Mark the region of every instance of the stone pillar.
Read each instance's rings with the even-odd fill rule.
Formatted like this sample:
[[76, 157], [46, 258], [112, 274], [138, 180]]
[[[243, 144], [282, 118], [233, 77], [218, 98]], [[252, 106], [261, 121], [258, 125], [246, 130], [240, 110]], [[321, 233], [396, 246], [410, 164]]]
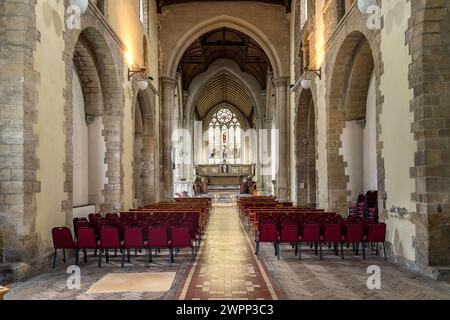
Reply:
[[173, 116], [175, 103], [175, 96], [177, 84], [176, 80], [171, 78], [164, 77], [160, 78], [162, 90], [162, 189], [162, 200], [169, 200], [173, 199], [173, 172], [172, 149]]
[[277, 197], [281, 200], [289, 200], [289, 179], [288, 175], [289, 161], [289, 142], [288, 99], [288, 77], [280, 77], [275, 79], [274, 79], [276, 106], [276, 111], [277, 121], [276, 126], [279, 131], [278, 152], [278, 168], [276, 176], [276, 188], [275, 192]]
[[185, 143], [187, 149], [186, 152], [189, 152], [189, 156], [187, 160], [189, 161], [186, 165], [186, 175], [187, 181], [193, 181], [194, 179], [193, 173], [194, 155], [195, 150], [194, 149], [194, 123], [195, 123], [193, 119], [186, 119], [185, 122], [185, 130], [189, 131], [189, 135], [187, 138], [186, 145]]
[[39, 83], [39, 75], [34, 69], [34, 60], [33, 55], [36, 43], [39, 36], [36, 29], [35, 0], [23, 1], [1, 0], [0, 5], [0, 19], [1, 23], [0, 32], [0, 92], [0, 283], [13, 281], [24, 277], [34, 271], [28, 266], [38, 264], [48, 259], [47, 248], [41, 244], [36, 231], [36, 193], [40, 193], [40, 184], [37, 180], [37, 171], [39, 167], [36, 151], [38, 141], [33, 128], [37, 120], [37, 113], [36, 106], [38, 102], [37, 83]]
[[264, 188], [263, 175], [262, 168], [262, 164], [264, 160], [263, 157], [263, 149], [261, 149], [262, 145], [261, 144], [261, 138], [263, 125], [263, 121], [260, 119], [258, 119], [254, 121], [254, 122], [256, 133], [256, 152], [257, 150], [255, 162], [256, 162], [256, 173], [255, 173], [257, 181], [257, 186], [258, 190], [263, 190]]

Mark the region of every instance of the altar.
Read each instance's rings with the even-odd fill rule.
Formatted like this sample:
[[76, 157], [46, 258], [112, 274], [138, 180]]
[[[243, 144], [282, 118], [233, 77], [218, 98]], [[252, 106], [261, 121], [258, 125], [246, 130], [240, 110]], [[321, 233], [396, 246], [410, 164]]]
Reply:
[[254, 165], [228, 164], [218, 164], [214, 165], [197, 165], [197, 175], [208, 180], [208, 185], [239, 185], [242, 179], [250, 176], [254, 176]]

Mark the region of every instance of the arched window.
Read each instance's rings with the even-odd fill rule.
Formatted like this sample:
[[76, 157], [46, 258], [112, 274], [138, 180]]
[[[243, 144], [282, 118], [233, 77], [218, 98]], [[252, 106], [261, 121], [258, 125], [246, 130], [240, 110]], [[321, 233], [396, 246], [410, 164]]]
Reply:
[[235, 113], [227, 107], [224, 107], [217, 111], [210, 120], [208, 127], [208, 156], [209, 164], [219, 164], [224, 162], [234, 164], [242, 164], [242, 142], [241, 125]]

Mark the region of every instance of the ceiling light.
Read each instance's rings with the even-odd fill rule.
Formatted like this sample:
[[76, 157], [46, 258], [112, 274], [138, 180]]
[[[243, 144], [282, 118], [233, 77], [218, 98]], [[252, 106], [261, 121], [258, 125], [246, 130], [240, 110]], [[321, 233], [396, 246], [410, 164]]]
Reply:
[[137, 80], [139, 89], [142, 91], [146, 90], [148, 88], [149, 82], [149, 81], [153, 81], [153, 78], [146, 75], [146, 70], [145, 68], [141, 68], [138, 70], [128, 70], [128, 80], [130, 81], [133, 76], [138, 75], [140, 76], [140, 79]]
[[139, 80], [138, 82], [138, 86], [141, 91], [145, 91], [148, 87], [149, 83], [148, 80]]
[[70, 0], [70, 5], [72, 6], [76, 6], [80, 8], [81, 13], [85, 13], [87, 11], [89, 4], [89, 0]]
[[369, 7], [377, 4], [377, 1], [375, 0], [358, 0], [357, 3], [359, 10], [364, 14], [368, 14], [368, 11]]
[[312, 82], [310, 79], [302, 79], [301, 82], [301, 86], [306, 90], [310, 89]]

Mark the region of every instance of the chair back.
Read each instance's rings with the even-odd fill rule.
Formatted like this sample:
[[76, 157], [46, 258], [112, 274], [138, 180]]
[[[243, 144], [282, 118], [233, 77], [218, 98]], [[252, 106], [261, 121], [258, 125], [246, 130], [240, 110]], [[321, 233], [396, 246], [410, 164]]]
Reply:
[[156, 248], [165, 248], [169, 247], [169, 240], [168, 231], [166, 227], [162, 226], [150, 226], [148, 229], [148, 235], [149, 247]]
[[97, 247], [97, 243], [94, 232], [94, 229], [89, 227], [79, 227], [77, 233], [77, 245], [79, 249], [96, 249]]
[[283, 223], [281, 227], [280, 243], [281, 242], [294, 242], [298, 241], [298, 233], [299, 235], [298, 228], [298, 224], [296, 223], [291, 222], [287, 223]]
[[386, 224], [384, 223], [380, 223], [378, 224], [373, 224], [370, 228], [367, 239], [368, 242], [385, 242], [386, 238]]
[[328, 224], [326, 227], [323, 239], [324, 242], [339, 242], [342, 240], [341, 233], [341, 225], [339, 224]]
[[303, 231], [302, 238], [302, 242], [319, 242], [320, 240], [320, 226], [321, 225], [317, 224], [307, 223], [309, 224], [305, 224]]
[[128, 249], [140, 249], [144, 247], [144, 241], [143, 237], [142, 228], [138, 227], [126, 227], [124, 233], [124, 247]]
[[105, 217], [109, 220], [110, 219], [118, 219], [119, 217], [120, 216], [116, 213], [107, 213]]
[[357, 223], [359, 224], [351, 224], [348, 226], [345, 238], [345, 241], [350, 242], [362, 242], [363, 238], [363, 224], [361, 223]]
[[277, 227], [275, 223], [262, 223], [260, 227], [259, 236], [259, 242], [276, 242], [277, 240]]
[[172, 246], [175, 248], [191, 247], [192, 245], [190, 231], [188, 227], [180, 226], [182, 227], [177, 227], [173, 228], [171, 234], [172, 242]]
[[52, 234], [54, 249], [71, 249], [75, 248], [75, 245], [73, 239], [72, 234], [70, 229], [66, 227], [57, 227], [52, 229]]
[[117, 249], [121, 247], [118, 229], [114, 227], [105, 226], [100, 229], [100, 233], [101, 247], [105, 249]]

